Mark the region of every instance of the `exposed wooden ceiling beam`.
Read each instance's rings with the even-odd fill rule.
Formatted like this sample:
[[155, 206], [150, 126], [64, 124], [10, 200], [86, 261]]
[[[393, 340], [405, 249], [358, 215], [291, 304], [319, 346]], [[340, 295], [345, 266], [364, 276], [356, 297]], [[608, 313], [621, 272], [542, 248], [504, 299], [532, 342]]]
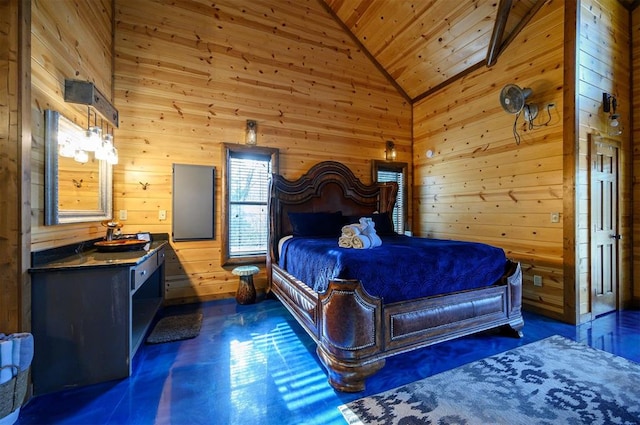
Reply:
[[488, 49], [486, 61], [488, 67], [494, 65], [497, 61], [498, 56], [501, 50], [502, 41], [504, 34], [504, 32], [511, 8], [512, 4], [512, 0], [501, 0], [494, 25], [493, 30]]
[[507, 46], [511, 43], [520, 32], [529, 22], [538, 11], [544, 4], [548, 0], [538, 0], [513, 30], [502, 43], [500, 50], [498, 54], [505, 50]]
[[623, 2], [623, 3], [628, 10], [631, 11], [635, 10], [636, 6], [637, 8], [639, 4], [640, 6], [640, 0], [635, 0], [630, 4]]

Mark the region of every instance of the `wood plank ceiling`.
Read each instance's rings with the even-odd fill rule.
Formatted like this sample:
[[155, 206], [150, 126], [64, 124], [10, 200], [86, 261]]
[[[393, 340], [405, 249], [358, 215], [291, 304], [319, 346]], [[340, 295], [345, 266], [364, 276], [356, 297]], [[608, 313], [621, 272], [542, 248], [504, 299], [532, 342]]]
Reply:
[[388, 76], [394, 85], [412, 102], [422, 99], [438, 88], [480, 66], [491, 65], [496, 62], [500, 53], [543, 4], [545, 0], [324, 0], [327, 9], [353, 36], [362, 47]]

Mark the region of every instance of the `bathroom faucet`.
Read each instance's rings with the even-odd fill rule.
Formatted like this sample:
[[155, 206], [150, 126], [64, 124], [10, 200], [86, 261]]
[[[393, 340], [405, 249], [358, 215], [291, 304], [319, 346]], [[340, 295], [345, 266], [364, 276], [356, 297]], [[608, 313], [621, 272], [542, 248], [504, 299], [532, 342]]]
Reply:
[[106, 233], [105, 240], [108, 241], [112, 241], [113, 239], [113, 235], [115, 230], [121, 228], [122, 224], [118, 222], [112, 221], [103, 221], [101, 224], [107, 228]]

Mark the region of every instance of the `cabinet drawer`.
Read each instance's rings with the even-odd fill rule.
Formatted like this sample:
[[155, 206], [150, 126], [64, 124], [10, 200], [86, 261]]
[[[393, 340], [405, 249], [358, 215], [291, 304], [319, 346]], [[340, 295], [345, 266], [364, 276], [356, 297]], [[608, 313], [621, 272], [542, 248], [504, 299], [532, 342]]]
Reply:
[[131, 267], [131, 290], [134, 291], [141, 287], [153, 273], [158, 267], [158, 261], [157, 257], [158, 253], [154, 253], [151, 257], [147, 258], [143, 263], [139, 264], [135, 267]]
[[165, 258], [165, 247], [159, 248], [156, 254], [157, 258], [157, 264], [158, 266], [162, 264], [164, 262]]

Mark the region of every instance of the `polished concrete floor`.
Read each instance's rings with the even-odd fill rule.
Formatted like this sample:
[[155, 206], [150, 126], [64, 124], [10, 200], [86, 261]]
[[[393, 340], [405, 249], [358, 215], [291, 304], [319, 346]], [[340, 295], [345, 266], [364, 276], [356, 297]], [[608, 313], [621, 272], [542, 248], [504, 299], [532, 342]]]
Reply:
[[337, 407], [343, 403], [417, 380], [522, 345], [556, 334], [582, 342], [640, 363], [640, 311], [628, 311], [607, 315], [587, 324], [577, 327], [561, 323], [535, 314], [525, 313], [524, 339], [518, 339], [491, 331], [389, 358], [383, 370], [368, 380], [366, 392], [350, 394], [336, 392], [328, 385], [325, 374], [316, 356], [313, 342], [279, 302], [273, 299], [261, 300], [256, 305], [240, 306], [232, 299], [193, 305], [168, 307], [161, 314], [203, 311], [204, 319], [200, 335], [194, 339], [156, 345], [143, 345], [134, 359], [134, 372], [130, 378], [36, 397], [23, 407], [18, 424], [254, 424], [345, 424]]

